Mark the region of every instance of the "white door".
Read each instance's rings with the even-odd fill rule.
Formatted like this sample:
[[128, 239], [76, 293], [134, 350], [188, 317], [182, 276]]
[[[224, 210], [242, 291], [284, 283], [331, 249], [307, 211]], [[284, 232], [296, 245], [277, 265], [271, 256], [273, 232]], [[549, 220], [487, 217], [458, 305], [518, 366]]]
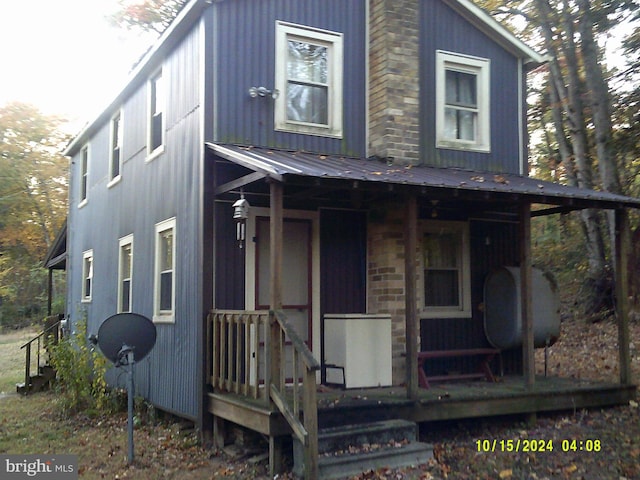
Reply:
[[[283, 301], [283, 309], [290, 323], [304, 342], [311, 348], [311, 260], [311, 234], [312, 224], [310, 220], [302, 219], [284, 219], [283, 226], [283, 263], [282, 267]], [[256, 309], [269, 309], [270, 291], [270, 248], [269, 217], [257, 217], [256, 222], [256, 234], [255, 238], [256, 248]]]

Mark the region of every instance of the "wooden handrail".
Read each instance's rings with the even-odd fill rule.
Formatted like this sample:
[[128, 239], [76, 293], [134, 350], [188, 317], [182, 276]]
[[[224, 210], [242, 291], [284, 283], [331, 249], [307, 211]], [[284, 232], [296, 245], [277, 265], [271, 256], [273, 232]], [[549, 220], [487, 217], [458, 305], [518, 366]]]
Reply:
[[[316, 372], [321, 368], [308, 347], [289, 323], [283, 311], [256, 311], [212, 310], [209, 316], [208, 336], [210, 346], [208, 372], [211, 384], [217, 390], [253, 398], [262, 398], [266, 404], [274, 406], [283, 416], [302, 445], [305, 453], [305, 478], [317, 479], [318, 465], [318, 430], [316, 388]], [[284, 372], [288, 367], [293, 372]], [[289, 387], [294, 394], [289, 396]]]
[[301, 355], [301, 359], [307, 368], [313, 371], [318, 371], [321, 367], [318, 361], [316, 360], [305, 342], [301, 340], [297, 333], [289, 324], [285, 315], [282, 311], [274, 311], [273, 313], [276, 321], [278, 322], [285, 335], [289, 338], [295, 349]]
[[57, 322], [51, 325], [47, 328], [20, 347], [20, 349], [23, 349], [35, 341], [36, 341], [51, 331], [58, 328], [60, 326], [61, 320], [58, 320]]
[[[59, 330], [61, 323], [60, 317], [57, 318], [59, 319], [50, 325], [37, 335], [20, 347], [21, 350], [26, 348], [25, 357], [24, 392], [26, 396], [29, 392], [31, 381], [31, 350], [33, 342], [38, 342], [37, 347], [37, 366], [40, 367], [40, 361], [41, 339], [53, 331], [55, 332], [54, 339], [54, 344], [57, 344], [59, 337]], [[53, 317], [46, 317], [50, 320]]]
[[[316, 394], [316, 373], [320, 368], [320, 364], [316, 361], [307, 345], [300, 338], [297, 333], [289, 324], [285, 315], [282, 311], [271, 311], [272, 325], [277, 325], [280, 331], [279, 338], [279, 345], [272, 345], [272, 349], [279, 353], [281, 357], [278, 363], [280, 371], [277, 375], [280, 385], [270, 383], [270, 398], [286, 420], [303, 447], [304, 453], [304, 478], [309, 479], [316, 479], [318, 474], [318, 418]], [[287, 337], [292, 345], [292, 357], [293, 373], [292, 384], [293, 394], [291, 403], [287, 402], [284, 392], [286, 377], [284, 370], [287, 363], [285, 359], [286, 353], [285, 345]], [[304, 365], [303, 371], [299, 372], [298, 366], [300, 362]], [[302, 376], [302, 392], [299, 391], [299, 380]], [[302, 413], [303, 421], [300, 421], [299, 413]], [[302, 404], [300, 404], [300, 392], [302, 397]]]

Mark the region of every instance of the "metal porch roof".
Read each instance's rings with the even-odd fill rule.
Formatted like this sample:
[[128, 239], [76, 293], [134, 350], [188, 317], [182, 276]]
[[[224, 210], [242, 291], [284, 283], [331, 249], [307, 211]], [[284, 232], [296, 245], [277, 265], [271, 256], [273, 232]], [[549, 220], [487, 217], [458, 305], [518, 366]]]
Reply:
[[499, 174], [452, 168], [442, 168], [423, 166], [410, 166], [388, 165], [380, 161], [342, 156], [318, 154], [252, 147], [207, 143], [207, 147], [218, 156], [237, 164], [283, 182], [292, 181], [297, 177], [306, 177], [411, 186], [433, 189], [454, 189], [472, 192], [490, 192], [523, 196], [528, 197], [532, 203], [539, 203], [555, 205], [571, 205], [577, 208], [640, 208], [640, 199], [606, 192], [573, 187], [514, 174]]

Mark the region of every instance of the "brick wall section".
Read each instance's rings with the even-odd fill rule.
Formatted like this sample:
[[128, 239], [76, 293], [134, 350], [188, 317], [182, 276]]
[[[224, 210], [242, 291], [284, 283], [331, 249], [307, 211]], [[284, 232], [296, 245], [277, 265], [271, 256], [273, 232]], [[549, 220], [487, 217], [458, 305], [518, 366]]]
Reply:
[[404, 354], [406, 350], [405, 345], [405, 286], [403, 212], [402, 205], [398, 205], [387, 213], [387, 219], [368, 223], [368, 313], [390, 313], [392, 320], [392, 380], [394, 385], [400, 385], [406, 381], [405, 368], [406, 358]]
[[369, 154], [386, 158], [393, 157], [396, 164], [418, 164], [420, 160], [419, 155], [419, 0], [372, 0], [370, 11], [370, 91], [369, 107], [370, 139]]

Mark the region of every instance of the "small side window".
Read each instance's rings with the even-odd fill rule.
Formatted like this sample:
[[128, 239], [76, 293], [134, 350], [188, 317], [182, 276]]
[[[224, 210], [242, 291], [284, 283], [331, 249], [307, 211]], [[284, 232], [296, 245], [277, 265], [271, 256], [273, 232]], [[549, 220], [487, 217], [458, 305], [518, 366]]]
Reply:
[[437, 146], [441, 148], [459, 149], [486, 152], [490, 152], [490, 127], [489, 96], [490, 60], [438, 51], [436, 57], [436, 126]]
[[120, 239], [119, 244], [119, 252], [118, 297], [118, 313], [131, 312], [132, 296], [132, 281], [133, 273], [132, 269], [133, 263], [133, 235], [129, 235]]
[[149, 109], [148, 132], [148, 160], [150, 160], [162, 152], [164, 148], [164, 121], [165, 99], [164, 83], [163, 79], [162, 70], [159, 70], [149, 81]]
[[94, 271], [94, 263], [93, 250], [90, 250], [83, 252], [82, 267], [82, 302], [91, 302], [92, 298], [93, 283]]
[[87, 203], [88, 199], [88, 187], [89, 165], [89, 146], [85, 145], [82, 149], [80, 155], [80, 172], [79, 187], [79, 200], [78, 207], [82, 207]]
[[173, 323], [175, 320], [174, 315], [175, 311], [175, 253], [176, 249], [175, 240], [175, 218], [156, 224], [156, 240], [155, 245], [156, 256], [155, 260], [154, 317], [154, 322], [162, 322]]
[[121, 177], [121, 172], [123, 159], [122, 156], [122, 142], [123, 132], [122, 113], [119, 112], [111, 118], [110, 139], [110, 148], [109, 171], [109, 187], [119, 181]]

